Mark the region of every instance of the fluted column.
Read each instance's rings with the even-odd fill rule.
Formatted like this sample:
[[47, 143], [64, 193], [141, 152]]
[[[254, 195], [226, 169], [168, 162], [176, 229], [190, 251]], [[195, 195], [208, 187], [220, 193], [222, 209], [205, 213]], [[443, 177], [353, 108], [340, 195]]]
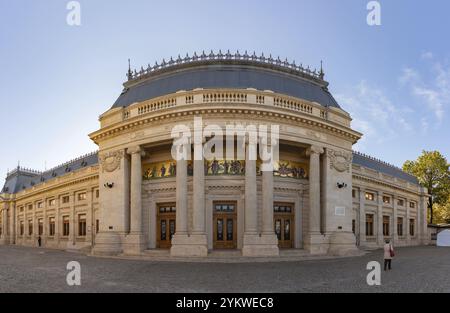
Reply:
[[397, 195], [394, 195], [392, 198], [393, 204], [392, 202], [393, 208], [393, 232], [392, 236], [393, 240], [393, 244], [396, 245], [399, 239], [398, 234], [398, 207], [397, 209], [398, 202], [397, 204], [398, 199]]
[[309, 151], [310, 159], [309, 181], [310, 187], [309, 199], [310, 201], [310, 214], [309, 218], [310, 224], [310, 232], [316, 234], [320, 233], [320, 201], [321, 197], [320, 190], [320, 154], [324, 152], [323, 148], [316, 146], [311, 146]]
[[405, 206], [406, 212], [406, 241], [407, 245], [410, 245], [411, 241], [410, 226], [411, 223], [410, 222], [411, 216], [410, 211], [409, 202], [406, 198], [404, 203], [406, 207]]
[[194, 150], [193, 173], [193, 234], [198, 235], [205, 235], [205, 175], [204, 160], [202, 156], [203, 146], [201, 141], [194, 144]]
[[[202, 140], [195, 142], [194, 149], [196, 153], [194, 157], [193, 198], [193, 228], [191, 234], [188, 233], [188, 209], [187, 205], [188, 199], [187, 195], [188, 191], [187, 166], [187, 160], [183, 157], [177, 160], [176, 187], [177, 204], [176, 219], [176, 232], [172, 239], [172, 244], [170, 254], [175, 257], [206, 257], [208, 253], [207, 240], [205, 230], [204, 183], [204, 162], [202, 150]], [[191, 145], [185, 144], [181, 149], [188, 149], [187, 155], [191, 155]]]
[[360, 223], [359, 230], [359, 237], [360, 243], [359, 241], [360, 246], [364, 246], [366, 243], [366, 222], [365, 201], [365, 189], [363, 188], [359, 188], [359, 225]]
[[142, 162], [142, 158], [145, 154], [140, 146], [135, 146], [127, 149], [127, 153], [131, 155], [130, 176], [130, 231], [126, 238], [124, 248], [124, 253], [129, 254], [140, 254], [144, 249], [144, 239], [142, 227]]
[[[273, 221], [274, 217], [273, 204], [274, 192], [274, 188], [273, 169], [269, 170], [272, 166], [271, 161], [263, 162], [262, 181], [262, 233], [265, 235], [275, 235]], [[262, 145], [259, 147], [262, 149], [270, 149], [270, 146]], [[266, 171], [263, 167], [267, 167]]]
[[187, 160], [177, 160], [176, 187], [176, 235], [187, 235], [188, 231], [188, 220], [187, 203], [188, 199], [187, 194]]
[[310, 157], [309, 168], [309, 231], [304, 243], [305, 243], [305, 248], [312, 254], [321, 254], [325, 253], [323, 242], [324, 238], [321, 233], [321, 193], [320, 160], [320, 156], [325, 150], [321, 147], [312, 145], [307, 151], [307, 155]]
[[142, 233], [142, 163], [141, 159], [144, 154], [142, 150], [139, 146], [128, 148], [128, 152], [131, 156], [131, 170], [130, 175], [131, 179], [130, 188], [130, 233]]
[[384, 242], [383, 227], [383, 192], [379, 191], [381, 192], [378, 192], [377, 207], [377, 243], [379, 246], [383, 246]]
[[[273, 171], [262, 171], [262, 231], [258, 234], [258, 214], [257, 207], [258, 203], [257, 192], [256, 166], [257, 154], [257, 141], [255, 137], [249, 136], [246, 146], [245, 177], [245, 211], [244, 236], [242, 252], [244, 256], [279, 256], [278, 241], [273, 228]], [[265, 146], [259, 148], [262, 149], [268, 148]]]
[[249, 235], [253, 235], [257, 234], [257, 196], [256, 173], [256, 156], [257, 142], [250, 139], [246, 146], [245, 174], [245, 234]]

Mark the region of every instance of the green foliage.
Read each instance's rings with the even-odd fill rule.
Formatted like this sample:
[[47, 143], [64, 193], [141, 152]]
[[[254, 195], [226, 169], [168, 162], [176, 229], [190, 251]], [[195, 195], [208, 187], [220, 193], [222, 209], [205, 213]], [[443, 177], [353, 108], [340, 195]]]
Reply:
[[438, 209], [439, 215], [439, 219], [441, 220], [446, 218], [449, 208], [446, 204], [450, 196], [450, 167], [445, 157], [439, 151], [423, 151], [416, 161], [406, 161], [403, 166], [404, 171], [416, 176], [421, 185], [427, 188], [431, 198], [428, 205], [431, 215], [430, 222], [434, 222], [433, 219], [435, 215], [433, 212], [435, 208]]

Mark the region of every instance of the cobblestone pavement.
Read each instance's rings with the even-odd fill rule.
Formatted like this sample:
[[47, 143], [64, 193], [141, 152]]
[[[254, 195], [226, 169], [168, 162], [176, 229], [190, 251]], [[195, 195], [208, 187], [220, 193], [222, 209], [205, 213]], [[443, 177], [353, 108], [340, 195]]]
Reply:
[[[382, 250], [377, 250], [359, 257], [288, 262], [229, 263], [207, 263], [161, 262], [99, 258], [61, 251], [11, 246], [0, 246], [0, 292], [221, 292], [385, 292], [450, 292], [450, 248], [425, 247], [397, 248], [392, 272], [382, 272], [382, 285], [371, 287], [366, 284], [366, 277], [369, 271], [365, 269], [369, 261], [382, 261]], [[71, 260], [81, 263], [81, 286], [69, 287], [66, 282], [66, 264]]]

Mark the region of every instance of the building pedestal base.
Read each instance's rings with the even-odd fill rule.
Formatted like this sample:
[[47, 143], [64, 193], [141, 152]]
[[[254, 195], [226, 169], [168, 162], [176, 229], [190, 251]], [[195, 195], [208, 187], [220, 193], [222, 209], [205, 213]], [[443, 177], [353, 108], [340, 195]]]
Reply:
[[207, 241], [206, 234], [193, 234], [189, 235], [185, 234], [175, 234], [172, 239], [172, 245], [170, 251], [170, 255], [173, 257], [206, 257], [208, 254]]
[[304, 248], [312, 255], [318, 255], [327, 254], [327, 248], [328, 248], [325, 241], [325, 236], [319, 232], [312, 232], [307, 235], [307, 237], [304, 242]]
[[122, 253], [121, 242], [121, 238], [118, 232], [99, 232], [95, 239], [95, 243], [93, 251], [92, 249], [92, 254], [97, 255], [117, 255]]
[[254, 234], [244, 234], [244, 238], [242, 251], [242, 255], [248, 257], [270, 257], [279, 256], [278, 240], [275, 234], [264, 234], [260, 235]]
[[354, 234], [350, 232], [335, 232], [330, 235], [329, 242], [329, 247], [328, 254], [335, 256], [351, 255], [356, 254], [360, 252], [356, 245], [356, 240]]
[[140, 255], [144, 250], [145, 245], [145, 241], [144, 237], [142, 233], [131, 233], [125, 236], [125, 238], [123, 248], [123, 253], [129, 255]]

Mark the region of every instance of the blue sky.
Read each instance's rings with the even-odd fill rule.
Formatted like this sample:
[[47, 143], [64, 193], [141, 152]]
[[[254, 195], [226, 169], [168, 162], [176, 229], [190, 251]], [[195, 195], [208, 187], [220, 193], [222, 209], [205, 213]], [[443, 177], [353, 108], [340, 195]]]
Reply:
[[96, 149], [86, 134], [98, 129], [98, 116], [109, 108], [121, 92], [129, 57], [136, 67], [188, 52], [215, 49], [265, 52], [317, 68], [322, 59], [330, 89], [343, 108], [352, 114], [354, 127], [366, 135], [354, 148], [399, 166], [407, 159], [415, 159], [423, 149], [437, 149], [450, 158], [450, 58], [449, 22], [450, 2], [446, 0], [423, 1], [381, 0], [381, 26], [368, 26], [366, 22], [368, 0], [216, 1], [155, 1], [81, 0], [81, 26], [69, 26], [66, 22], [68, 0], [0, 0], [0, 94], [2, 146], [0, 156], [0, 175], [18, 165], [39, 169], [49, 168]]

